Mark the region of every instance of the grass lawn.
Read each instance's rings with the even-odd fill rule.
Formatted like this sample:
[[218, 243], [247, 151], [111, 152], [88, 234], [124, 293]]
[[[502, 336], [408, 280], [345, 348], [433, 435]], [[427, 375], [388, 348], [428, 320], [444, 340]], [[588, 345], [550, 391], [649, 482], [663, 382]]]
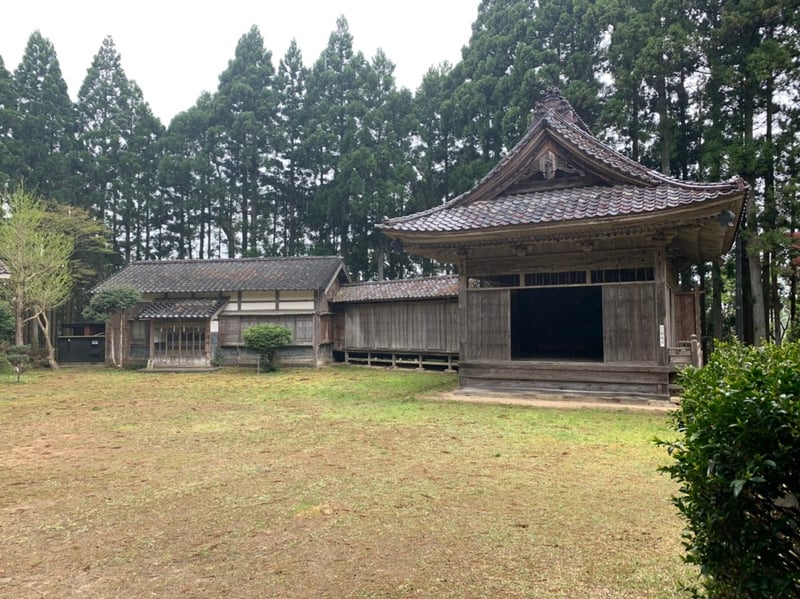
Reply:
[[681, 596], [679, 586], [694, 574], [681, 560], [681, 522], [669, 499], [677, 486], [655, 470], [668, 459], [651, 441], [656, 435], [669, 436], [665, 413], [593, 409], [570, 410], [433, 401], [425, 397], [455, 386], [454, 375], [338, 366], [258, 375], [253, 371], [227, 370], [204, 374], [156, 374], [98, 369], [67, 369], [28, 373], [18, 385], [11, 377], [0, 380], [0, 597], [237, 597], [392, 598], [406, 597], [663, 598]]

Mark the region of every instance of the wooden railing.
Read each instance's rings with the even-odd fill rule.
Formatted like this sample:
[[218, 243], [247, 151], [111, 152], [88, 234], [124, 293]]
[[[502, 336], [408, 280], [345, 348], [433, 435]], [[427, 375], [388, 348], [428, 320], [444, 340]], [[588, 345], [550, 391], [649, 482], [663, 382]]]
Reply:
[[673, 369], [678, 370], [686, 366], [701, 367], [703, 363], [702, 347], [696, 334], [692, 334], [690, 340], [678, 342], [677, 346], [669, 348], [669, 364]]

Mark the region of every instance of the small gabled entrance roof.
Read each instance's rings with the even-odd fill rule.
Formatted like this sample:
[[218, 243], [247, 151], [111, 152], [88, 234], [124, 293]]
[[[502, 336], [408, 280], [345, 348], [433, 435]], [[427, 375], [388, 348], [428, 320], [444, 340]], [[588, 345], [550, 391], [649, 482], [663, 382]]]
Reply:
[[137, 319], [143, 320], [170, 319], [178, 320], [185, 319], [209, 319], [216, 315], [223, 306], [229, 301], [225, 298], [218, 299], [177, 299], [157, 300], [144, 305], [137, 315]]
[[675, 250], [691, 261], [714, 260], [731, 248], [749, 186], [739, 177], [720, 183], [696, 183], [679, 180], [644, 167], [594, 138], [566, 100], [559, 93], [551, 92], [536, 106], [528, 132], [489, 173], [467, 192], [435, 208], [412, 215], [390, 219], [378, 226], [386, 235], [400, 241], [408, 250], [421, 255], [452, 260], [461, 248], [493, 238], [498, 242], [555, 241], [562, 239], [591, 239], [608, 235], [653, 235], [671, 239]]

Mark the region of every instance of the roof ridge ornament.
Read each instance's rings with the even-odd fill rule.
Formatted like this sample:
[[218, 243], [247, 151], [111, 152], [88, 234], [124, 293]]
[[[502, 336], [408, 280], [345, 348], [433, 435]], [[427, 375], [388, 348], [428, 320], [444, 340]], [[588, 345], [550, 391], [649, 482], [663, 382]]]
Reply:
[[547, 86], [540, 92], [541, 98], [534, 106], [530, 126], [531, 129], [542, 120], [552, 114], [557, 115], [566, 121], [580, 128], [588, 131], [587, 127], [558, 87], [554, 86]]

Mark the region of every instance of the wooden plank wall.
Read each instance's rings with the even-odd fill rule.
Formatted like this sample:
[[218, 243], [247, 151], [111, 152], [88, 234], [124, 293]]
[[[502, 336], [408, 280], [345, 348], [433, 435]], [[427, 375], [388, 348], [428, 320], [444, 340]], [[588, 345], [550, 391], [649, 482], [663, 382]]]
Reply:
[[269, 324], [285, 326], [292, 331], [292, 344], [309, 344], [313, 343], [314, 323], [314, 316], [310, 314], [300, 314], [296, 315], [268, 316], [231, 316], [221, 315], [219, 319], [219, 346], [227, 346], [243, 344], [242, 334], [245, 329], [256, 324]]
[[456, 300], [349, 304], [344, 307], [344, 333], [345, 339], [344, 348], [350, 350], [365, 350], [419, 351], [426, 352], [435, 351], [453, 353], [458, 352], [457, 305]]
[[510, 307], [510, 293], [508, 289], [492, 291], [467, 291], [467, 313], [468, 341], [466, 345], [467, 353], [466, 359], [510, 360], [511, 356]]
[[605, 362], [648, 362], [656, 360], [659, 329], [656, 321], [654, 303], [655, 289], [653, 284], [639, 284], [637, 285], [607, 285], [603, 287], [603, 310], [604, 358]]
[[674, 300], [675, 336], [675, 342], [690, 341], [692, 334], [700, 335], [699, 294], [692, 292], [687, 293], [678, 293], [673, 296]]

